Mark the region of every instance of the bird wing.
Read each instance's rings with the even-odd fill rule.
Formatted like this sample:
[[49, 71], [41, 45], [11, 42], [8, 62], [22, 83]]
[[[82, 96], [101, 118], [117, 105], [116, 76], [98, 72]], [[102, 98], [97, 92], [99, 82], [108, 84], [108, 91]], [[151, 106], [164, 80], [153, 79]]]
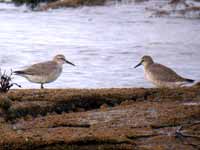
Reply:
[[50, 70], [56, 70], [57, 68], [57, 64], [55, 62], [51, 61], [47, 61], [47, 62], [38, 63], [31, 66], [24, 70], [21, 71], [25, 74], [32, 75], [48, 75], [50, 74]]
[[174, 82], [176, 81], [181, 82], [185, 81], [185, 79], [177, 74], [176, 72], [169, 68], [161, 64], [158, 64], [156, 63], [152, 65], [149, 67], [149, 71], [151, 74], [152, 72], [154, 76], [152, 77], [156, 80], [163, 80], [167, 82]]

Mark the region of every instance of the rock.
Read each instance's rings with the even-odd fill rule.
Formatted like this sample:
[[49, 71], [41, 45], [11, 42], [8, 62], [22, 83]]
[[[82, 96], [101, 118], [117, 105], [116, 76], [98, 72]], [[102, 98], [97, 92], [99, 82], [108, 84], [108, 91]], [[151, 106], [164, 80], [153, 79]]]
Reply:
[[50, 3], [51, 2], [58, 1], [56, 0], [10, 0], [14, 3], [15, 3], [16, 6], [24, 5], [25, 4], [31, 8], [33, 9], [38, 6], [38, 4], [42, 3], [46, 3], [46, 2]]
[[[137, 88], [127, 89], [113, 89], [83, 90], [79, 89], [51, 90], [11, 90], [7, 95], [12, 102], [10, 109], [10, 116], [8, 122], [2, 122], [0, 128], [0, 146], [2, 150], [6, 149], [18, 150], [34, 149], [41, 150], [55, 150], [59, 149], [63, 150], [67, 149], [74, 150], [99, 150], [103, 149], [128, 150], [155, 150], [181, 149], [194, 150], [200, 148], [199, 132], [200, 124], [199, 115], [200, 117], [200, 89], [195, 87], [190, 88], [170, 89], [141, 89]], [[3, 99], [0, 96], [0, 101]]]
[[[14, 4], [18, 6], [25, 4], [31, 8], [32, 9], [34, 9], [38, 7], [38, 5], [40, 6], [39, 10], [52, 9], [62, 7], [76, 7], [84, 5], [89, 5], [87, 6], [96, 5], [102, 5], [104, 4], [106, 0], [0, 0], [1, 1], [5, 2], [8, 1], [16, 3]], [[39, 5], [42, 3], [44, 5]]]
[[59, 0], [57, 1], [48, 3], [45, 5], [40, 6], [39, 10], [55, 9], [61, 7], [76, 7], [85, 5], [89, 6], [98, 5], [102, 5], [107, 1], [105, 0]]
[[200, 87], [200, 82], [198, 82], [193, 86]]
[[8, 98], [6, 94], [1, 93], [0, 98], [1, 99], [0, 102], [0, 108], [6, 111], [11, 107], [11, 100]]
[[196, 19], [200, 18], [200, 2], [198, 5], [198, 2], [194, 0], [189, 1], [185, 0], [172, 0], [165, 4], [164, 4], [161, 6], [149, 7], [145, 9], [152, 12], [152, 16], [160, 17], [165, 16], [177, 17], [192, 18], [196, 18]]

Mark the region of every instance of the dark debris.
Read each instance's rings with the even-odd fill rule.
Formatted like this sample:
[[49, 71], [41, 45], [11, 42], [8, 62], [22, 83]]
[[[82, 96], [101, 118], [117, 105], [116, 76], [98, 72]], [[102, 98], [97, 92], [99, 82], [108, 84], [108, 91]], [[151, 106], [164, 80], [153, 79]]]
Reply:
[[15, 85], [19, 87], [20, 87], [22, 86], [16, 83], [13, 83], [12, 80], [13, 79], [12, 76], [13, 74], [12, 69], [10, 74], [5, 73], [7, 72], [5, 70], [3, 74], [2, 73], [0, 70], [0, 75], [1, 73], [0, 78], [0, 93], [5, 93], [9, 91], [11, 87]]

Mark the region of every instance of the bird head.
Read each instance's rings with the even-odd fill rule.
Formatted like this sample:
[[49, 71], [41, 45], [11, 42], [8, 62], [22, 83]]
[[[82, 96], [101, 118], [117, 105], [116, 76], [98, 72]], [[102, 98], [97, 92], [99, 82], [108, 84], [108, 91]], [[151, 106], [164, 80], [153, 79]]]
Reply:
[[139, 63], [134, 67], [136, 68], [140, 66], [140, 65], [147, 66], [150, 64], [154, 63], [152, 58], [153, 57], [149, 56], [146, 55], [142, 57], [140, 63]]
[[64, 55], [60, 54], [58, 55], [56, 55], [53, 60], [59, 64], [63, 64], [67, 63], [73, 66], [74, 66], [76, 65], [71, 62], [67, 60], [66, 59]]

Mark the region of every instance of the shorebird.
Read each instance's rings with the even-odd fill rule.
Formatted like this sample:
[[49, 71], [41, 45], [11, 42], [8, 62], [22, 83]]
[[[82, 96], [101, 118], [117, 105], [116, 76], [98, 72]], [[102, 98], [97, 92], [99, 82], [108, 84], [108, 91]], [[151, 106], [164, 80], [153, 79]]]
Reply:
[[54, 57], [52, 61], [48, 61], [35, 64], [31, 65], [31, 66], [24, 70], [14, 71], [15, 74], [21, 76], [25, 78], [29, 81], [34, 83], [38, 83], [41, 84], [41, 89], [45, 88], [44, 87], [43, 85], [46, 83], [49, 83], [54, 81], [59, 77], [62, 72], [63, 64], [67, 63], [73, 66], [75, 66], [74, 64], [66, 60], [64, 55], [59, 54]]
[[146, 79], [158, 87], [163, 88], [173, 88], [180, 87], [184, 85], [189, 83], [193, 83], [195, 81], [191, 79], [184, 78], [179, 75], [174, 71], [172, 69], [165, 66], [161, 64], [155, 63], [151, 57], [152, 56], [143, 56], [141, 59], [140, 63], [135, 66], [135, 68], [136, 68], [141, 65], [145, 66], [144, 67], [144, 71]]

